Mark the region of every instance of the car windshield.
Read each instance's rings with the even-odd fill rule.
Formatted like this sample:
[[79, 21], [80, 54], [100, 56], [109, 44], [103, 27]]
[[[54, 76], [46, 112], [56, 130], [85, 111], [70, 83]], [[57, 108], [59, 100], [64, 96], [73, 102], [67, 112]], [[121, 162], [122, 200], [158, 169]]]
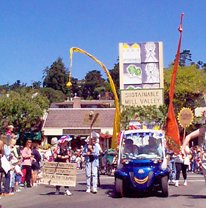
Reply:
[[163, 157], [163, 152], [164, 150], [162, 141], [164, 136], [162, 133], [152, 132], [146, 132], [148, 133], [142, 132], [139, 132], [135, 133], [129, 133], [124, 134], [122, 143], [120, 149], [120, 156], [123, 160], [123, 158], [136, 159], [158, 159]]

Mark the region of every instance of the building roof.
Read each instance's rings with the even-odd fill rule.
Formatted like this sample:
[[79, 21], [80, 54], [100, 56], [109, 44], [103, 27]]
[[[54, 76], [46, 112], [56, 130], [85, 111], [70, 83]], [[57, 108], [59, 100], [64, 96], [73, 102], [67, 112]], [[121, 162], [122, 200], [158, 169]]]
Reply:
[[[79, 100], [80, 107], [81, 106], [88, 106], [88, 108], [92, 108], [92, 106], [102, 106], [104, 109], [105, 107], [110, 108], [112, 106], [114, 106], [114, 100]], [[67, 100], [63, 102], [52, 103], [51, 106], [51, 108], [60, 108], [65, 106], [65, 107], [69, 108], [73, 108], [73, 106], [76, 101], [75, 99], [71, 100]]]
[[89, 128], [96, 114], [97, 115], [98, 114], [97, 118], [92, 127], [101, 128], [107, 127], [112, 128], [113, 126], [114, 116], [115, 112], [115, 108], [64, 108], [49, 108], [47, 117], [44, 124], [43, 128]]

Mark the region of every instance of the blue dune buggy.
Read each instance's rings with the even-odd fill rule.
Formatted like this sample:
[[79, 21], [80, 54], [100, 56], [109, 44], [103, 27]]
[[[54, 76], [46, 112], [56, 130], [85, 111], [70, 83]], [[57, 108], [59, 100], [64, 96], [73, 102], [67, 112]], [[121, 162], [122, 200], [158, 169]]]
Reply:
[[168, 179], [169, 171], [167, 168], [167, 161], [165, 156], [164, 139], [164, 132], [160, 130], [144, 129], [139, 129], [137, 130], [131, 130], [123, 131], [121, 136], [118, 157], [118, 161], [117, 168], [115, 172], [115, 192], [120, 196], [118, 197], [123, 197], [130, 193], [138, 192], [142, 193], [151, 191], [155, 191], [160, 192], [163, 197], [168, 197]]

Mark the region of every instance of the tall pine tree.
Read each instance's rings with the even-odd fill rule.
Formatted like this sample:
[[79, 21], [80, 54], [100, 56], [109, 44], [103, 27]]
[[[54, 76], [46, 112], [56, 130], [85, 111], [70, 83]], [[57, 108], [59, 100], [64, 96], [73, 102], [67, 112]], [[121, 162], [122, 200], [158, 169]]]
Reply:
[[66, 68], [61, 58], [58, 58], [51, 66], [49, 69], [48, 67], [44, 70], [44, 74], [43, 79], [44, 77], [43, 83], [43, 87], [44, 87], [53, 88], [51, 89], [62, 91], [65, 95], [67, 92], [66, 85], [68, 74], [66, 70]]

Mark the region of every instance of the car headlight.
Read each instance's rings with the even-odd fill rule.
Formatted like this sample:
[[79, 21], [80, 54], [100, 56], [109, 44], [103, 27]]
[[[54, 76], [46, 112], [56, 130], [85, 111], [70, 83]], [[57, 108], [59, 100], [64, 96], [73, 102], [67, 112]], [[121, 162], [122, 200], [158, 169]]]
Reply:
[[121, 162], [123, 164], [129, 164], [130, 160], [131, 159], [122, 159]]
[[161, 163], [163, 161], [160, 159], [154, 159], [153, 162], [155, 164]]
[[164, 160], [163, 160], [161, 165], [161, 169], [164, 170], [167, 168], [167, 161], [165, 157]]

